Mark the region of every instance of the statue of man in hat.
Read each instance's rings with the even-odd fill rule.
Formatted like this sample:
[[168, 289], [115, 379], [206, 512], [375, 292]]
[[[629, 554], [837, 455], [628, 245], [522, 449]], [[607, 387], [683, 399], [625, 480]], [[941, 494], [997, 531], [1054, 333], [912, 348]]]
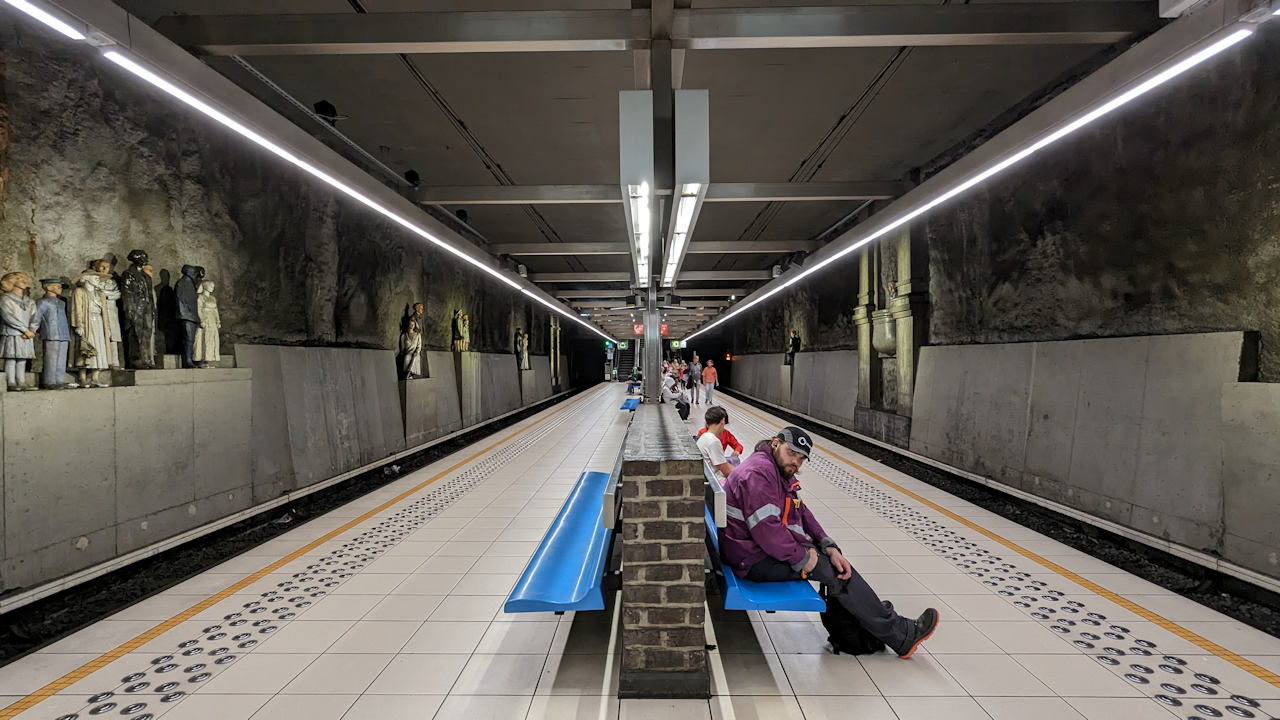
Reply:
[[132, 266], [122, 275], [122, 290], [123, 320], [128, 366], [137, 369], [151, 369], [155, 367], [154, 355], [157, 320], [157, 305], [153, 279], [154, 272], [146, 252], [135, 248], [126, 256]]

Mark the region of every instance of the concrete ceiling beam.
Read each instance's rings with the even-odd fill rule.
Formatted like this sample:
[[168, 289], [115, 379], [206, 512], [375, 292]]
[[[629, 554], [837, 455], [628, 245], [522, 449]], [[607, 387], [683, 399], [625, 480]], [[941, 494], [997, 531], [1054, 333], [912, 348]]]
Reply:
[[574, 256], [629, 255], [630, 251], [627, 243], [615, 242], [566, 242], [564, 243], [500, 243], [489, 245], [488, 249], [495, 255], [530, 256]]
[[211, 55], [299, 55], [621, 51], [650, 49], [654, 37], [670, 38], [672, 49], [757, 49], [838, 47], [945, 46], [1028, 44], [1110, 44], [1159, 27], [1157, 2], [1097, 2], [1006, 3], [967, 5], [875, 5], [836, 7], [674, 9], [669, 35], [652, 34], [667, 29], [646, 10], [624, 10], [338, 13], [164, 16], [154, 27], [177, 44]]
[[[623, 202], [617, 186], [603, 185], [514, 185], [510, 186], [442, 186], [423, 188], [417, 192], [419, 203], [435, 205], [527, 205], [550, 204], [613, 204]], [[776, 183], [709, 183], [705, 202], [794, 202], [892, 199], [906, 193], [913, 187], [910, 183], [889, 181], [856, 181], [850, 182]], [[671, 195], [671, 188], [655, 190], [655, 195]]]

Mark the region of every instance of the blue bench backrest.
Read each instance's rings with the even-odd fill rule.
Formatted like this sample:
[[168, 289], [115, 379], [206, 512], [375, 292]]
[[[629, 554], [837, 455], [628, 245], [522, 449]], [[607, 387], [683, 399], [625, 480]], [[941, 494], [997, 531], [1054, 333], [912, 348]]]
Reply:
[[555, 519], [504, 605], [504, 612], [554, 612], [604, 609], [602, 582], [613, 527], [603, 527], [601, 497], [612, 476], [607, 472], [584, 472]]
[[825, 603], [809, 582], [802, 580], [783, 582], [756, 582], [739, 578], [728, 568], [723, 568], [720, 560], [717, 528], [709, 508], [705, 511], [705, 521], [716, 566], [721, 569], [721, 578], [726, 610], [740, 610], [822, 612], [826, 610]]

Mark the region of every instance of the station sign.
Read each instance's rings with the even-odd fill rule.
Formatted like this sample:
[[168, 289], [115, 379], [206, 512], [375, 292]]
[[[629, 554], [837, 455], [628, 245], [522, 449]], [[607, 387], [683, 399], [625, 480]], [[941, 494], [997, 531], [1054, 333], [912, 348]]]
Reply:
[[644, 323], [633, 323], [633, 334], [637, 336], [642, 336], [644, 333]]
[[619, 340], [618, 345], [619, 349], [624, 350], [628, 349], [629, 345], [629, 342], [625, 340]]
[[662, 322], [664, 323], [660, 323], [660, 336], [667, 336], [669, 327], [668, 323]]

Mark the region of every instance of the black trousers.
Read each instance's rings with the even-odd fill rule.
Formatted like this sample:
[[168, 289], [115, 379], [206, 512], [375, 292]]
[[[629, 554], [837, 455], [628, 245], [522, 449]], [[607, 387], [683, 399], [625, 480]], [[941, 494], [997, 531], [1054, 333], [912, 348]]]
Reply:
[[183, 334], [182, 367], [187, 368], [194, 368], [195, 364], [193, 357], [193, 349], [197, 330], [199, 326], [198, 322], [183, 320], [181, 322]]
[[[907, 643], [913, 621], [899, 615], [893, 610], [883, 604], [875, 592], [855, 569], [848, 580], [839, 579], [833, 565], [827, 555], [820, 550], [816, 567], [809, 572], [807, 578], [827, 586], [832, 597], [837, 599], [870, 633], [882, 641], [891, 649], [898, 653]], [[800, 574], [792, 569], [787, 563], [767, 556], [748, 570], [747, 579], [759, 582], [775, 582], [801, 579]]]

